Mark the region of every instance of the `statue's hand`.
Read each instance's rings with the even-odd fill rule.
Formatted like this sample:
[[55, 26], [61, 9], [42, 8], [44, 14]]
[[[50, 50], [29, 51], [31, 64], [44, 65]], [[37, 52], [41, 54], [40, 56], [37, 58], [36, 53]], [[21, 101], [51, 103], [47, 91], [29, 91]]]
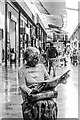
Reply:
[[38, 90], [37, 89], [33, 89], [31, 93], [32, 94], [37, 94], [38, 92]]
[[68, 79], [70, 75], [69, 74], [65, 74], [67, 75], [61, 77], [61, 82], [62, 84], [66, 84], [67, 83], [67, 79]]

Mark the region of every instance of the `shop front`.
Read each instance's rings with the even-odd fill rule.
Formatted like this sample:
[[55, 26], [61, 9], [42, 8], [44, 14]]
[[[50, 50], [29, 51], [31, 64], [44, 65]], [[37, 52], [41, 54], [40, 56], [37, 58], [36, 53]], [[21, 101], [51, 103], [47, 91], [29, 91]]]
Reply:
[[24, 52], [28, 46], [35, 46], [35, 38], [36, 40], [35, 36], [35, 32], [36, 26], [32, 24], [32, 22], [25, 16], [23, 16], [25, 15], [20, 12], [20, 33], [19, 46], [19, 62], [23, 63], [24, 61], [23, 56]]
[[3, 43], [5, 54], [5, 64], [14, 62], [15, 64], [18, 60], [18, 62], [22, 61], [22, 63], [24, 62], [23, 58], [23, 54], [25, 50], [28, 46], [35, 46], [35, 32], [36, 26], [35, 24], [27, 14], [27, 11], [25, 12], [20, 5], [16, 2], [6, 2], [5, 5], [5, 43]]
[[37, 46], [35, 45], [36, 35], [35, 34], [36, 26], [33, 19], [34, 19], [34, 16], [31, 12], [27, 5], [26, 6], [24, 2], [22, 5], [19, 1], [19, 3], [15, 2], [17, 3], [13, 2], [14, 6], [18, 8], [19, 12], [19, 53], [18, 60], [20, 64], [21, 62], [21, 65], [24, 61], [23, 56], [25, 49], [29, 46]]
[[19, 60], [21, 61], [22, 60], [23, 62], [23, 54], [25, 50], [28, 45], [28, 37], [30, 33], [30, 29], [28, 27], [28, 22], [27, 18], [25, 18], [22, 14], [21, 12], [20, 15], [20, 35], [19, 44], [20, 42], [19, 47]]
[[38, 47], [44, 50], [46, 50], [46, 45], [47, 35], [45, 31], [42, 27], [40, 23], [37, 23], [36, 36], [37, 39], [36, 44], [38, 44]]
[[12, 4], [7, 2], [6, 4], [5, 2], [5, 62], [6, 66], [8, 62], [9, 63], [15, 62], [15, 64], [18, 57], [18, 35], [19, 37], [18, 32], [19, 24], [18, 23], [19, 17], [19, 13], [18, 9], [15, 8]]

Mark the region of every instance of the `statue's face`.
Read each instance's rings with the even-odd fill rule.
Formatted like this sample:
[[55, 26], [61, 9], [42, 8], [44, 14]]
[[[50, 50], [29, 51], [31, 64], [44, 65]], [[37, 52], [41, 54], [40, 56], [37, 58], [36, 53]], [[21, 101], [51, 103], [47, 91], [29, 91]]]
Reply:
[[30, 57], [27, 63], [29, 66], [34, 67], [38, 64], [39, 58], [38, 56], [33, 56], [31, 59]]
[[39, 54], [40, 54], [39, 50], [33, 47], [28, 47], [26, 53], [26, 57], [27, 65], [28, 65], [32, 67], [36, 66], [38, 64], [39, 58]]

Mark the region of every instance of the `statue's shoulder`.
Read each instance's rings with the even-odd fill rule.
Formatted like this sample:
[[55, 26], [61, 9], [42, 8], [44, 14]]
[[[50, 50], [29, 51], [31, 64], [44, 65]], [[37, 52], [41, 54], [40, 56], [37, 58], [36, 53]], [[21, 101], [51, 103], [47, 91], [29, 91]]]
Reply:
[[40, 63], [36, 66], [40, 67], [44, 67], [45, 66], [41, 63]]
[[26, 66], [24, 64], [22, 65], [18, 68], [18, 71], [25, 70], [26, 68]]

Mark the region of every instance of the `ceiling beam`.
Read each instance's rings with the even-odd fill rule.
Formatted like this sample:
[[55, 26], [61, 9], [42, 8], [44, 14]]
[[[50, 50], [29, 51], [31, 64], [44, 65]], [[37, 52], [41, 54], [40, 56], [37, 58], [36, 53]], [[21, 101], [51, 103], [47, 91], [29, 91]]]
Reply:
[[71, 8], [65, 8], [68, 10], [79, 11], [79, 9]]
[[50, 14], [40, 1], [41, 0], [38, 0], [40, 4], [44, 9], [46, 12], [46, 14], [50, 15]]

